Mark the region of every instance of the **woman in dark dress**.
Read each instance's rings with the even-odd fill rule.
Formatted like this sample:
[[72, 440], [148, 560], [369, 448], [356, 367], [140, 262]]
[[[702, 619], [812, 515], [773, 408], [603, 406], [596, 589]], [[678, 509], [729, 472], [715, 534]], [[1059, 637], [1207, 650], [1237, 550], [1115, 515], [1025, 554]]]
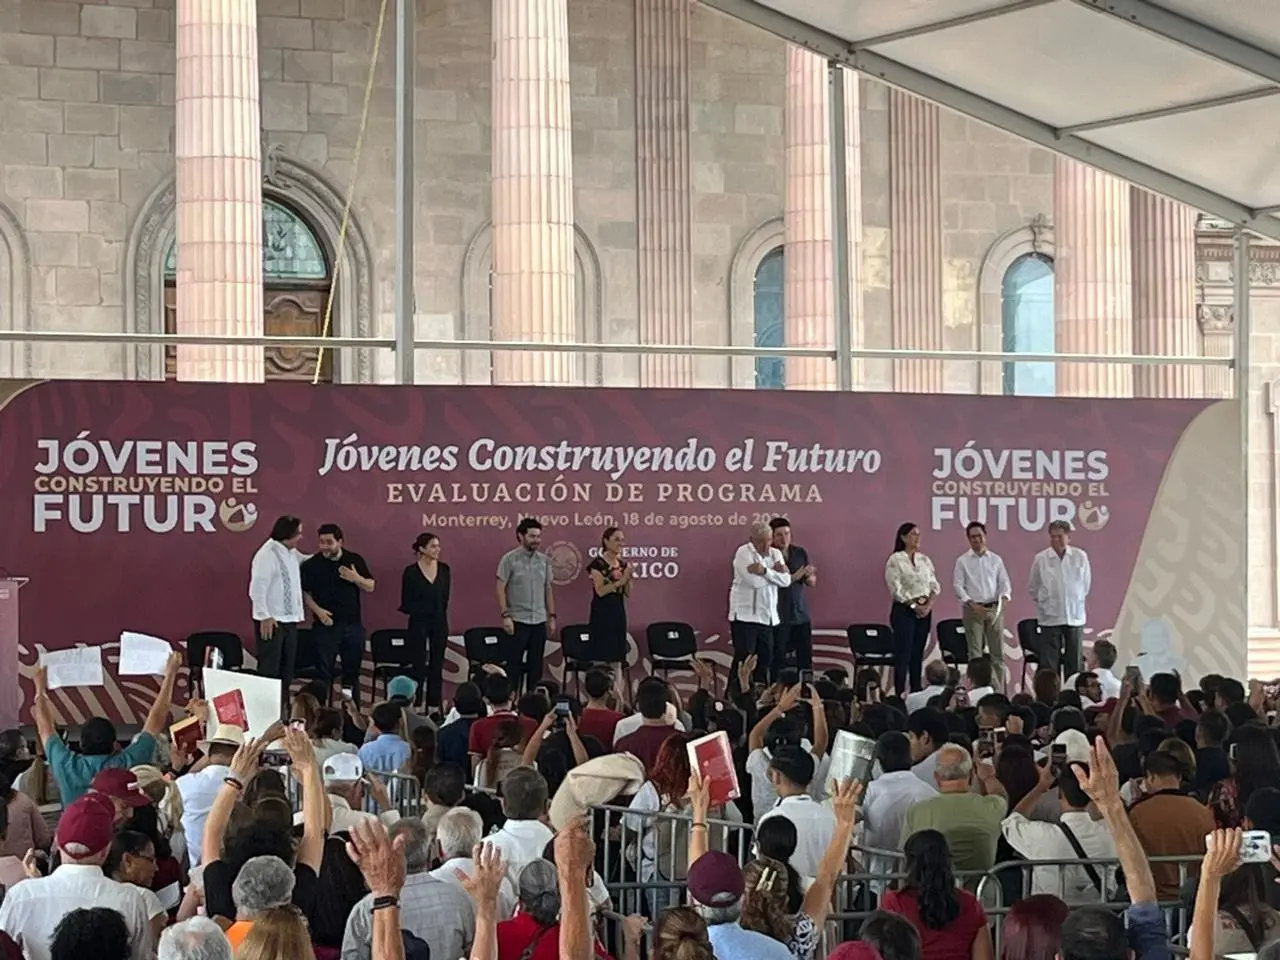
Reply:
[[418, 536], [413, 545], [417, 560], [405, 568], [402, 578], [400, 611], [408, 616], [411, 649], [414, 660], [414, 677], [418, 681], [417, 702], [422, 704], [424, 696], [427, 708], [441, 708], [443, 668], [448, 639], [448, 606], [451, 586], [450, 567], [440, 560], [441, 544], [436, 534], [424, 532]]
[[589, 634], [592, 650], [599, 662], [623, 662], [627, 649], [627, 620], [625, 602], [630, 593], [633, 572], [621, 556], [625, 540], [623, 533], [616, 527], [607, 527], [601, 539], [602, 551], [589, 565], [588, 570], [594, 590], [589, 615]]

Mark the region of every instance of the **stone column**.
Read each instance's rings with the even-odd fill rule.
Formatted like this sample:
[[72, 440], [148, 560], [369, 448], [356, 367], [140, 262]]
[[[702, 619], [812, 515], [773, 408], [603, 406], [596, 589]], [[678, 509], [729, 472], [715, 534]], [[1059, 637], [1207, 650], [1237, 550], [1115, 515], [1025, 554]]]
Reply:
[[[1133, 352], [1132, 259], [1129, 186], [1119, 179], [1061, 155], [1055, 159], [1054, 202], [1055, 230], [1055, 345], [1058, 353], [1128, 354]], [[1133, 392], [1132, 368], [1127, 364], [1057, 363], [1056, 392], [1063, 396], [1131, 396]]]
[[[689, 105], [689, 52], [690, 0], [635, 0], [637, 137], [639, 330], [641, 344], [687, 345], [693, 343], [691, 171]], [[642, 386], [686, 387], [693, 386], [693, 360], [689, 354], [642, 355], [639, 380]]]
[[[1195, 211], [1186, 205], [1131, 186], [1130, 191], [1133, 266], [1134, 354], [1198, 356], [1198, 333], [1195, 300]], [[1134, 367], [1134, 395], [1142, 397], [1197, 397], [1203, 395], [1204, 368], [1171, 365]]]
[[[893, 88], [889, 92], [891, 277], [891, 303], [894, 349], [940, 350], [944, 348], [944, 327], [942, 297], [942, 259], [939, 107], [911, 94]], [[945, 387], [942, 360], [894, 360], [894, 389], [898, 392], [942, 393]]]
[[[567, 0], [493, 0], [492, 126], [493, 312], [492, 335], [495, 340], [571, 342], [576, 339], [575, 279], [570, 80]], [[560, 384], [580, 381], [581, 358], [569, 353], [532, 352], [497, 352], [494, 357], [494, 382], [508, 384]]]
[[[785, 341], [788, 346], [833, 348], [835, 341], [835, 299], [833, 285], [830, 125], [830, 93], [827, 60], [794, 44], [788, 48], [787, 97], [785, 107]], [[862, 344], [861, 275], [861, 156], [857, 73], [847, 69], [844, 73], [849, 250], [850, 342], [854, 348]], [[800, 357], [786, 360], [786, 386], [802, 389], [834, 389], [838, 380], [835, 365], [827, 359]], [[860, 383], [861, 363], [854, 362], [854, 387]]]
[[[1235, 346], [1233, 306], [1220, 304], [1201, 304], [1198, 309], [1198, 321], [1203, 337], [1203, 356], [1226, 358], [1234, 356]], [[1234, 381], [1232, 368], [1227, 367], [1203, 367], [1204, 381], [1204, 396], [1213, 399], [1226, 399], [1234, 396]]]
[[[184, 0], [176, 5], [176, 140], [177, 332], [188, 334], [262, 336], [264, 327], [263, 288], [261, 135], [256, 0]], [[264, 347], [177, 346], [177, 379], [258, 382], [264, 379]]]

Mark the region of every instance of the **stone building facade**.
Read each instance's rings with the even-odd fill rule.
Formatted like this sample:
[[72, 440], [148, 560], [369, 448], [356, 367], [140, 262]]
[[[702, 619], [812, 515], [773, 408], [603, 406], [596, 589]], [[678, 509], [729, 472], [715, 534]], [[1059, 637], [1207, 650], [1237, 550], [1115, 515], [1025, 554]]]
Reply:
[[[804, 52], [688, 0], [417, 0], [415, 320], [419, 339], [552, 339], [612, 343], [832, 345], [826, 64]], [[377, 51], [379, 0], [0, 0], [0, 325], [37, 330], [148, 331], [232, 331], [392, 336], [394, 278], [394, 0]], [[1050, 317], [1049, 351], [1230, 355], [1229, 237], [1209, 227], [1197, 232], [1194, 212], [869, 80], [852, 77], [846, 87], [854, 344], [976, 351], [1045, 349], [1043, 326], [1025, 339], [1017, 321]], [[826, 361], [542, 354], [418, 353], [419, 383], [529, 382], [830, 389], [836, 378]], [[855, 365], [858, 389], [1133, 396], [1228, 396], [1230, 374], [1171, 368], [868, 360]], [[317, 358], [298, 352], [185, 348], [0, 343], [0, 375], [48, 377], [310, 377]], [[1269, 384], [1280, 376], [1280, 253], [1259, 245], [1254, 310], [1253, 569], [1275, 570], [1276, 406]], [[344, 382], [389, 382], [391, 354], [352, 349], [323, 359], [322, 375]], [[1263, 639], [1279, 632], [1280, 586], [1271, 572], [1255, 574], [1250, 621]]]

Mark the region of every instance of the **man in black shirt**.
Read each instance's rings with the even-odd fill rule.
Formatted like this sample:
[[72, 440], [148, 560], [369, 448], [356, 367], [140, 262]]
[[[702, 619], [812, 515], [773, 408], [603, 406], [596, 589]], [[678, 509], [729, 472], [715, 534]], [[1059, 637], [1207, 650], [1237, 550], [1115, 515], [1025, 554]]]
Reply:
[[792, 533], [789, 519], [777, 516], [769, 523], [773, 536], [772, 545], [782, 553], [791, 576], [791, 586], [778, 589], [778, 607], [779, 623], [775, 630], [772, 676], [776, 677], [784, 667], [788, 651], [795, 651], [795, 667], [800, 670], [812, 670], [812, 630], [806, 588], [816, 585], [816, 567], [812, 566], [804, 548], [792, 543]]
[[311, 635], [315, 642], [324, 680], [330, 690], [335, 676], [337, 660], [341, 656], [341, 686], [346, 694], [358, 703], [360, 675], [365, 646], [365, 633], [361, 617], [361, 593], [372, 593], [376, 585], [364, 558], [344, 547], [342, 530], [337, 524], [325, 523], [318, 528], [318, 552], [301, 564], [301, 581], [305, 604], [314, 617]]

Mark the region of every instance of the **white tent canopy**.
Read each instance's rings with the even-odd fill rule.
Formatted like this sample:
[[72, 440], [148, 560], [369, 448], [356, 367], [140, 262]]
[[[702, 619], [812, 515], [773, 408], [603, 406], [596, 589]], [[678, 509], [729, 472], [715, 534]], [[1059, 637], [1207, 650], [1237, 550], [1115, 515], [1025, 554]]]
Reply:
[[1265, 236], [1280, 239], [1280, 165], [1276, 161], [1280, 137], [1280, 0], [800, 0], [701, 0], [706, 4], [881, 80]]

